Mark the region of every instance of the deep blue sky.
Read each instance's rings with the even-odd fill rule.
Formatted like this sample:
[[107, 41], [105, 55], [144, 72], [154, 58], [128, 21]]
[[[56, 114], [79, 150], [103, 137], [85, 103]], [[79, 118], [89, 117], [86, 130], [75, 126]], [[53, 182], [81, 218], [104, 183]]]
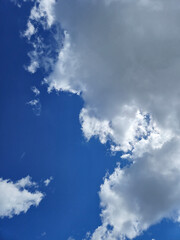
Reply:
[[[27, 72], [23, 66], [27, 64], [29, 60], [27, 56], [30, 47], [26, 41], [20, 37], [20, 33], [25, 27], [30, 8], [27, 3], [20, 9], [7, 0], [0, 0], [0, 7], [0, 79], [1, 83], [0, 92], [0, 157], [1, 161], [0, 176], [5, 179], [17, 180], [29, 175], [40, 185], [40, 190], [46, 194], [45, 197], [37, 208], [33, 207], [25, 214], [21, 214], [10, 219], [6, 218], [0, 220], [0, 240], [33, 240], [37, 239], [60, 240], [66, 240], [70, 235], [79, 240], [83, 238], [87, 231], [93, 231], [100, 223], [99, 213], [100, 213], [98, 192], [106, 171], [112, 172], [116, 165], [116, 161], [119, 161], [119, 156], [113, 156], [107, 151], [107, 147], [101, 144], [95, 139], [86, 142], [82, 134], [79, 122], [79, 112], [83, 105], [81, 98], [77, 96], [63, 93], [54, 93], [48, 94], [46, 87], [40, 84], [44, 76], [42, 70], [33, 75]], [[136, 239], [141, 240], [149, 240], [153, 238], [157, 240], [180, 240], [180, 229], [178, 225], [165, 221], [162, 223], [152, 228], [142, 236]], [[31, 106], [25, 104], [34, 98], [31, 87], [35, 85], [41, 90], [40, 101], [42, 105], [42, 110], [40, 116], [36, 116], [32, 110]], [[43, 180], [51, 176], [54, 178], [47, 188], [43, 186]], [[46, 232], [46, 236], [41, 236], [42, 232]]]

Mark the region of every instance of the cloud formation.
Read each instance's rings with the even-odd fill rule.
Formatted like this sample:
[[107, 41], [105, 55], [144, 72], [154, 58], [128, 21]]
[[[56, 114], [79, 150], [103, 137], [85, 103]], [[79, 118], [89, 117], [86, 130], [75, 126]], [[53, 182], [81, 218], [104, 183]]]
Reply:
[[33, 192], [28, 189], [31, 187], [36, 186], [36, 183], [31, 181], [31, 179], [28, 175], [27, 177], [23, 178], [16, 182], [13, 182], [9, 180], [5, 180], [1, 178], [0, 179], [0, 216], [1, 218], [8, 217], [10, 218], [14, 216], [14, 215], [18, 215], [23, 212], [26, 213], [31, 206], [38, 206], [42, 199], [43, 199], [43, 195], [41, 192], [37, 191]]
[[[111, 240], [128, 238], [132, 239], [140, 234], [150, 226], [166, 217], [178, 222], [180, 217], [179, 193], [180, 159], [180, 127], [179, 123], [180, 115], [179, 97], [180, 93], [180, 83], [179, 79], [180, 73], [180, 50], [179, 46], [180, 36], [179, 28], [180, 16], [180, 4], [178, 0], [171, 1], [167, 0], [67, 0], [60, 0], [56, 3], [48, 0], [49, 8], [40, 8], [47, 0], [38, 1], [35, 10], [36, 14], [31, 13], [30, 20], [34, 15], [36, 20], [41, 22], [41, 16], [45, 10], [46, 25], [50, 27], [55, 22], [60, 24], [64, 32], [61, 36], [63, 44], [52, 72], [45, 80], [48, 85], [48, 91], [67, 91], [81, 95], [84, 101], [84, 107], [79, 115], [83, 133], [87, 140], [94, 136], [98, 138], [103, 143], [110, 142], [112, 152], [123, 151], [123, 158], [128, 158], [131, 164], [128, 168], [117, 167], [112, 175], [105, 179], [99, 192], [102, 208], [102, 225], [98, 227], [92, 235], [92, 240], [98, 240], [102, 239]], [[41, 65], [38, 59], [36, 64]]]
[[153, 153], [144, 155], [143, 158], [140, 158], [130, 167], [122, 169], [120, 166], [116, 168], [113, 174], [106, 178], [101, 187], [99, 195], [100, 195], [102, 211], [101, 215], [103, 224], [98, 228], [97, 228], [92, 237], [93, 240], [104, 239], [109, 239], [113, 240], [120, 239], [124, 239], [125, 236], [131, 239], [139, 235], [151, 225], [157, 223], [164, 218], [168, 218], [174, 221], [179, 221], [180, 207], [180, 197], [179, 193], [180, 189], [180, 163], [179, 158], [180, 154], [179, 145], [180, 144], [179, 139], [173, 139], [173, 140], [163, 145], [162, 149], [153, 151]]
[[34, 85], [31, 89], [32, 91], [35, 95], [36, 96], [40, 95], [40, 90], [35, 86]]
[[34, 100], [30, 100], [30, 101], [26, 103], [31, 106], [32, 106], [32, 109], [34, 113], [36, 116], [40, 116], [41, 112], [41, 104], [39, 99], [32, 99]]
[[46, 187], [50, 184], [53, 179], [52, 175], [51, 177], [46, 179], [45, 181], [44, 179], [44, 183]]

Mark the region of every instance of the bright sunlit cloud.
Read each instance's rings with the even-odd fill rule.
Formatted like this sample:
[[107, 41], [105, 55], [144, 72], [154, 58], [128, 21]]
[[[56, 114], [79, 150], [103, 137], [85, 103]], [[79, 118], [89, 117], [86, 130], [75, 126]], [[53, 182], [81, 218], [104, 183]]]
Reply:
[[26, 213], [32, 205], [33, 206], [38, 206], [41, 201], [42, 200], [44, 195], [39, 191], [34, 191], [30, 190], [30, 187], [35, 187], [37, 185], [34, 181], [33, 183], [31, 179], [28, 175], [27, 177], [21, 179], [16, 182], [13, 182], [9, 180], [0, 179], [0, 216], [1, 218], [8, 217], [10, 218], [21, 213]]

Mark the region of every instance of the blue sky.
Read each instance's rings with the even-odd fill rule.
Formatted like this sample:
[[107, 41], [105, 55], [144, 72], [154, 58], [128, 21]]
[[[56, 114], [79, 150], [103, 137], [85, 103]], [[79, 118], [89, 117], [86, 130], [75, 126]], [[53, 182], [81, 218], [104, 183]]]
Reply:
[[[76, 240], [84, 239], [89, 231], [93, 234], [102, 223], [100, 216], [101, 211], [100, 202], [105, 201], [103, 197], [99, 198], [100, 186], [104, 184], [104, 178], [107, 172], [111, 175], [119, 162], [124, 166], [129, 161], [127, 156], [120, 158], [121, 155], [131, 153], [135, 160], [142, 149], [133, 152], [139, 139], [147, 139], [147, 132], [134, 137], [130, 145], [134, 144], [132, 149], [128, 149], [119, 135], [124, 135], [123, 130], [116, 136], [110, 131], [119, 132], [114, 119], [109, 117], [113, 112], [107, 113], [102, 104], [104, 98], [99, 96], [104, 90], [100, 84], [96, 88], [94, 83], [101, 81], [101, 73], [97, 72], [99, 78], [92, 84], [87, 83], [89, 93], [87, 94], [83, 87], [79, 90], [85, 93], [80, 96], [73, 93], [72, 89], [77, 92], [82, 84], [71, 82], [68, 90], [61, 87], [60, 91], [55, 83], [63, 74], [58, 72], [57, 67], [47, 71], [42, 66], [33, 74], [26, 70], [30, 60], [28, 54], [32, 49], [32, 44], [21, 34], [26, 28], [33, 2], [23, 3], [20, 8], [10, 1], [1, 0], [0, 5], [0, 54], [1, 58], [0, 71], [1, 86], [0, 91], [0, 109], [1, 113], [0, 124], [0, 138], [1, 178], [10, 179], [13, 183], [29, 175], [37, 183], [37, 187], [27, 186], [27, 190], [34, 193], [39, 190], [44, 196], [37, 207], [31, 206], [26, 213], [21, 212], [10, 218], [6, 216], [0, 219], [0, 240], [28, 240], [33, 239], [66, 240], [70, 237]], [[155, 220], [148, 221], [148, 230], [132, 238], [139, 240], [180, 240], [180, 225], [171, 214], [171, 207], [167, 208], [162, 210], [167, 213]], [[49, 40], [53, 29], [43, 30], [40, 22], [38, 34]], [[77, 39], [73, 31], [79, 27], [71, 28], [71, 23], [62, 19], [62, 33], [64, 21], [75, 42]], [[27, 103], [35, 99], [39, 99], [40, 109]], [[88, 109], [88, 114], [83, 116], [79, 122], [79, 115], [83, 107]], [[108, 94], [107, 98], [111, 100], [106, 103], [107, 108], [117, 100]], [[31, 89], [34, 85], [39, 89], [40, 95], [36, 97]], [[86, 74], [92, 77], [90, 70], [95, 69], [96, 74], [96, 68], [89, 65]], [[52, 176], [52, 181], [45, 187], [44, 181]], [[171, 204], [177, 205], [172, 212], [180, 209], [177, 200]], [[97, 106], [96, 114], [88, 106]], [[154, 153], [151, 147], [152, 153], [159, 158], [164, 153]], [[54, 90], [50, 93], [46, 92], [48, 85]], [[44, 77], [48, 78], [48, 84], [42, 84]], [[67, 63], [70, 72], [74, 71], [71, 64]], [[166, 128], [173, 131], [173, 127], [166, 124]], [[120, 147], [113, 154], [112, 147]], [[97, 111], [104, 116], [104, 120], [98, 116]], [[102, 62], [95, 59], [97, 65], [101, 66]], [[131, 120], [131, 114], [127, 113], [127, 118]], [[112, 126], [106, 124], [109, 118]], [[157, 123], [161, 119], [157, 113]], [[145, 122], [145, 127], [153, 131]], [[33, 19], [32, 23], [36, 24], [37, 19]], [[98, 129], [92, 129], [92, 126], [98, 126]], [[60, 47], [63, 40], [58, 40]], [[173, 192], [167, 190], [166, 195]], [[91, 125], [92, 122], [96, 121], [96, 125]], [[119, 208], [124, 208], [119, 202]], [[65, 87], [64, 82], [59, 84]], [[56, 80], [51, 82], [51, 77]], [[62, 45], [65, 46], [65, 39]], [[84, 48], [85, 53], [89, 52]], [[156, 109], [149, 109], [155, 112]], [[165, 128], [162, 122], [162, 129]], [[142, 212], [142, 219], [145, 218]], [[98, 94], [94, 88], [98, 89]], [[175, 191], [180, 191], [178, 187]], [[128, 233], [124, 233], [128, 238]], [[92, 88], [94, 91], [91, 96]], [[140, 105], [145, 107], [148, 105]]]

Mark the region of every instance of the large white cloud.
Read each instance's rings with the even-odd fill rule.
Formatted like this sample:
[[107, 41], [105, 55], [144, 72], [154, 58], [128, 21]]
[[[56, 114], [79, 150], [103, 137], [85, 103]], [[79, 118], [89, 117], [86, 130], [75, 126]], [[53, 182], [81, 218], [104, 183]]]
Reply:
[[[180, 191], [179, 183], [180, 167], [180, 127], [179, 123], [180, 115], [180, 66], [180, 49], [179, 45], [180, 39], [180, 0], [60, 0], [56, 3], [50, 0], [51, 6], [46, 13], [48, 27], [49, 19], [59, 23], [64, 30], [63, 46], [60, 52], [59, 57], [49, 77], [45, 80], [48, 85], [48, 90], [67, 91], [81, 95], [85, 105], [80, 114], [80, 119], [85, 137], [89, 140], [94, 135], [103, 143], [110, 140], [112, 151], [124, 151], [123, 157], [132, 158], [131, 167], [123, 169], [119, 166], [110, 177], [105, 179], [100, 191], [100, 196], [102, 208], [102, 225], [96, 229], [92, 236], [92, 240], [98, 240], [102, 239], [111, 240], [128, 237], [133, 238], [153, 224], [165, 217], [171, 218], [178, 221], [180, 209], [178, 192]], [[41, 1], [43, 5], [45, 1]]]
[[1, 218], [6, 217], [13, 217], [14, 215], [18, 215], [23, 212], [26, 213], [31, 206], [38, 206], [41, 201], [43, 197], [42, 193], [38, 191], [33, 192], [27, 188], [29, 188], [37, 185], [36, 184], [36, 183], [31, 181], [31, 179], [28, 175], [27, 177], [23, 178], [16, 182], [15, 183], [9, 180], [5, 180], [1, 178], [0, 179], [0, 216]]
[[159, 126], [176, 134], [179, 129], [179, 124], [177, 120], [179, 117], [179, 104], [178, 100], [179, 96], [179, 43], [180, 35], [178, 31], [179, 25], [179, 14], [178, 1], [138, 1], [124, 1], [120, 0], [116, 1], [84, 1], [80, 0], [74, 1], [69, 0], [65, 1], [61, 0], [56, 7], [56, 18], [67, 31], [64, 38], [64, 48], [60, 51], [59, 60], [55, 66], [53, 72], [47, 81], [49, 84], [49, 90], [54, 89], [81, 93], [84, 100], [87, 111], [97, 119], [103, 122], [108, 121], [111, 128], [114, 133], [112, 139], [116, 145], [120, 145], [127, 134], [128, 129], [130, 129], [139, 110], [144, 113], [150, 113]]
[[101, 205], [103, 209], [101, 215], [103, 224], [95, 232], [92, 238], [93, 240], [102, 239], [109, 239], [113, 240], [125, 237], [125, 236], [131, 239], [135, 237], [148, 228], [149, 226], [158, 222], [163, 218], [169, 218], [175, 221], [179, 221], [180, 207], [180, 166], [179, 155], [180, 157], [179, 139], [173, 139], [172, 141], [165, 144], [163, 146], [160, 150], [155, 150], [152, 154], [147, 154], [142, 158], [138, 159], [131, 167], [123, 169], [119, 167], [116, 168], [113, 174], [106, 178], [101, 187], [100, 193]]

